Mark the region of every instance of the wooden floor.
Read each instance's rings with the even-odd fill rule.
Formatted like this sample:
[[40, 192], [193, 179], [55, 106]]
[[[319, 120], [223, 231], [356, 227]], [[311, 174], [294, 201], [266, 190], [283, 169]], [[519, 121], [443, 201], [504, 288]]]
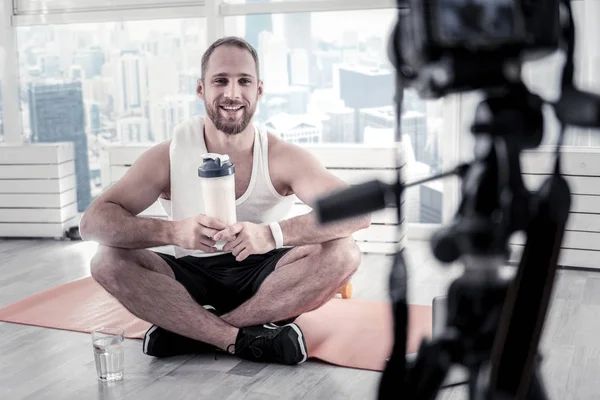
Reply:
[[[110, 385], [97, 382], [89, 335], [6, 323], [0, 323], [0, 399], [171, 399], [320, 399], [375, 399], [380, 373], [348, 369], [311, 361], [294, 367], [259, 364], [240, 360], [231, 356], [221, 356], [215, 361], [213, 356], [178, 357], [166, 360], [157, 360], [142, 354], [141, 341], [126, 340], [125, 366], [126, 380]], [[542, 345], [544, 357], [543, 372], [551, 399], [600, 399], [600, 274], [594, 272], [560, 271]], [[0, 307], [60, 284], [89, 275], [89, 262], [95, 250], [93, 243], [28, 240], [0, 240]], [[409, 242], [407, 257], [410, 263], [409, 284], [411, 303], [430, 304], [433, 297], [445, 294], [449, 283], [462, 272], [458, 267], [442, 268], [432, 258], [423, 242]], [[391, 257], [364, 255], [362, 265], [353, 279], [355, 297], [377, 300], [387, 300], [387, 282]], [[464, 386], [441, 391], [439, 399], [466, 399]]]

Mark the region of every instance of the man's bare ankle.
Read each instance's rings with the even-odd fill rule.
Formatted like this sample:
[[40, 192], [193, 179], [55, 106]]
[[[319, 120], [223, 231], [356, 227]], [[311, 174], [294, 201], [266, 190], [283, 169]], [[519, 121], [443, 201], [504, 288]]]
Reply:
[[239, 330], [238, 328], [232, 327], [232, 329], [228, 330], [227, 334], [225, 335], [224, 336], [224, 340], [221, 345], [222, 346], [218, 346], [223, 350], [227, 352], [233, 352], [232, 348], [234, 348]]
[[232, 315], [232, 313], [228, 313], [221, 316], [220, 318], [228, 324], [233, 327], [240, 329], [244, 327], [245, 326], [240, 325], [239, 322], [239, 318], [235, 318], [235, 315]]

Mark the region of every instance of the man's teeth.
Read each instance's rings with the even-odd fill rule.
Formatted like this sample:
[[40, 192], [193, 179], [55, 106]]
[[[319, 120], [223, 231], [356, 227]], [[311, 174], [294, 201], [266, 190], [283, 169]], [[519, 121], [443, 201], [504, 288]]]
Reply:
[[242, 106], [235, 107], [231, 107], [223, 106], [221, 107], [225, 109], [226, 110], [232, 111], [236, 111], [242, 108], [240, 107]]

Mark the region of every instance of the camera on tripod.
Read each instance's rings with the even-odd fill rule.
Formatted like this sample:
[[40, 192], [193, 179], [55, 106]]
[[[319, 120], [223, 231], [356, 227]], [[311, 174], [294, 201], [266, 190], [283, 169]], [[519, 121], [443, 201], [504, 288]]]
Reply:
[[559, 0], [410, 0], [407, 8], [400, 2], [399, 20], [394, 35], [400, 38], [396, 52], [403, 62], [397, 65], [396, 57], [390, 57], [407, 85], [415, 87], [423, 98], [437, 98], [453, 92], [500, 87], [520, 77], [520, 65], [523, 60], [544, 57], [558, 49], [561, 29], [559, 18]]
[[[408, 365], [405, 358], [407, 333], [407, 272], [402, 248], [396, 253], [389, 280], [389, 290], [394, 318], [394, 347], [379, 386], [379, 399], [434, 399], [452, 365], [461, 365], [469, 371], [469, 394], [471, 399], [547, 399], [540, 371], [539, 342], [552, 290], [563, 236], [570, 209], [571, 195], [569, 186], [561, 173], [561, 147], [567, 126], [600, 127], [600, 95], [579, 90], [574, 83], [575, 30], [570, 0], [398, 0], [398, 21], [389, 44], [389, 57], [396, 70], [397, 135], [396, 142], [400, 142], [403, 93], [405, 88], [415, 88], [422, 99], [436, 99], [451, 93], [478, 91], [484, 95], [476, 110], [471, 132], [475, 137], [474, 160], [445, 173], [415, 182], [404, 182], [399, 173], [394, 185], [373, 180], [316, 200], [315, 213], [322, 223], [376, 211], [392, 205], [398, 208], [398, 221], [402, 221], [401, 197], [406, 188], [451, 175], [459, 175], [462, 179], [460, 204], [452, 221], [434, 234], [430, 242], [434, 256], [445, 264], [460, 260], [465, 273], [452, 283], [447, 296], [445, 332], [436, 338], [423, 340], [414, 364]], [[554, 170], [537, 190], [528, 190], [523, 183], [520, 158], [522, 150], [538, 148], [544, 135], [543, 105], [552, 107], [562, 127], [556, 146]], [[561, 77], [561, 94], [557, 101], [551, 102], [530, 91], [520, 78], [523, 62], [548, 56], [558, 50], [565, 51], [566, 58]], [[512, 279], [500, 278], [499, 270], [509, 256], [509, 237], [519, 231], [526, 234], [526, 244], [516, 273]]]

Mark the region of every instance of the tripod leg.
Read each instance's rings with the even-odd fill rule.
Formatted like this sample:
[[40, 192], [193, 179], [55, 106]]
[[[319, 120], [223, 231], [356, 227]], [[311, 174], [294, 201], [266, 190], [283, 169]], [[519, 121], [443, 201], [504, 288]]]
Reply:
[[379, 400], [387, 400], [396, 399], [399, 393], [405, 393], [407, 389], [406, 384], [406, 358], [408, 315], [406, 273], [406, 266], [403, 254], [403, 250], [399, 250], [396, 254], [390, 275], [389, 284], [394, 320], [394, 344], [391, 356], [383, 373], [379, 384], [378, 397]]
[[479, 380], [479, 376], [480, 368], [478, 367], [470, 367], [469, 370], [469, 378], [468, 385], [469, 395], [469, 399], [481, 399], [480, 390], [481, 389], [478, 384]]
[[548, 396], [544, 386], [538, 362], [538, 364], [535, 369], [534, 374], [530, 382], [529, 392], [527, 396], [528, 400], [548, 400]]
[[443, 338], [431, 342], [423, 341], [417, 354], [417, 359], [408, 372], [407, 377], [407, 389], [406, 398], [424, 400], [433, 400], [437, 398], [438, 392], [442, 385], [452, 364], [451, 356], [447, 350], [452, 344]]

